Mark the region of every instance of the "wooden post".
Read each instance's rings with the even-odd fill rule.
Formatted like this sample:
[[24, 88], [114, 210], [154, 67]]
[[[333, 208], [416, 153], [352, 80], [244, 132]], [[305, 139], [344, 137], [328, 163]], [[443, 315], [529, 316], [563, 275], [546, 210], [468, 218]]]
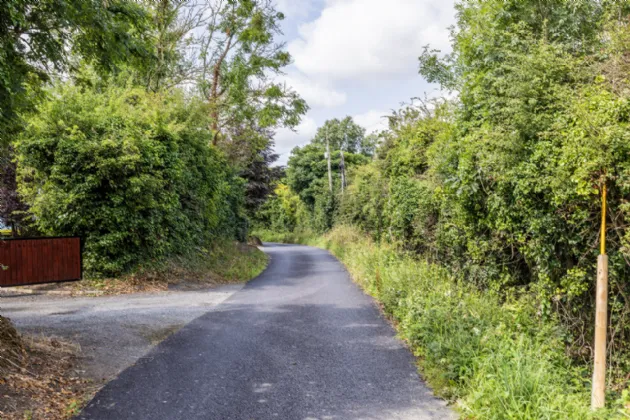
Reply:
[[345, 161], [343, 152], [343, 148], [348, 145], [347, 144], [347, 134], [344, 134], [344, 144], [340, 149], [340, 160], [341, 182], [341, 192], [343, 196], [345, 188], [346, 187], [345, 166]]
[[606, 337], [607, 331], [607, 306], [608, 284], [608, 258], [606, 254], [605, 242], [606, 234], [606, 187], [604, 183], [602, 190], [602, 215], [600, 245], [600, 254], [598, 258], [596, 300], [596, 312], [594, 346], [594, 363], [591, 406], [593, 410], [599, 409], [605, 407], [606, 362], [607, 341]]

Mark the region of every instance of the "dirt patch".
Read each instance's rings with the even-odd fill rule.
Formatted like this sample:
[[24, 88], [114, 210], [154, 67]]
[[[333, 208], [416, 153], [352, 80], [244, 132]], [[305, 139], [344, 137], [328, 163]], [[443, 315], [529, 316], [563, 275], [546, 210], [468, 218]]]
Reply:
[[55, 337], [35, 336], [20, 336], [7, 318], [0, 317], [0, 348], [3, 356], [0, 371], [0, 418], [7, 420], [40, 419], [52, 420], [66, 419], [77, 413], [87, 399], [96, 389], [91, 387], [87, 380], [80, 378], [76, 371], [77, 361], [81, 349], [74, 344]]
[[263, 246], [263, 242], [262, 241], [259, 237], [251, 235], [248, 239], [248, 243], [249, 245], [258, 247], [259, 246]]

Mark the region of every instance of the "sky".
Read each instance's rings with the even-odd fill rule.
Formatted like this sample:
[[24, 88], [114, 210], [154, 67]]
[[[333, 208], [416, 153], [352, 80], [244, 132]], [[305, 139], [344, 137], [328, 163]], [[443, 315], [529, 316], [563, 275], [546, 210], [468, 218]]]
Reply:
[[318, 128], [328, 119], [351, 116], [370, 133], [387, 127], [383, 117], [415, 97], [436, 95], [439, 88], [426, 82], [418, 73], [418, 58], [426, 44], [445, 53], [450, 52], [449, 28], [455, 20], [454, 0], [276, 0], [279, 10], [286, 14], [283, 23], [284, 41], [293, 58], [293, 64], [286, 69], [282, 79], [306, 100], [311, 109], [294, 132], [288, 129], [279, 129], [276, 135], [276, 152], [281, 155], [278, 164], [285, 165], [293, 147], [308, 143]]

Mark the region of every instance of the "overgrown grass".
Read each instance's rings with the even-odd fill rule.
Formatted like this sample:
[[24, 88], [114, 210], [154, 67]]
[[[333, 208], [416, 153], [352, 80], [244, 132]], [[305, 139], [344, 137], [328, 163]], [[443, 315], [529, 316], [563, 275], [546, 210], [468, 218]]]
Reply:
[[268, 263], [268, 256], [257, 248], [249, 245], [228, 240], [218, 241], [206, 248], [198, 248], [188, 254], [172, 258], [149, 266], [139, 267], [131, 273], [117, 278], [95, 279], [87, 279], [71, 285], [75, 290], [93, 290], [110, 294], [129, 293], [144, 291], [154, 291], [165, 290], [172, 286], [209, 286], [248, 281], [259, 275], [266, 267]]
[[248, 281], [261, 274], [268, 264], [268, 257], [266, 254], [255, 247], [231, 241], [227, 243], [220, 244], [209, 251], [209, 259], [202, 256], [198, 259], [197, 269], [202, 271], [207, 270], [214, 273], [222, 279], [228, 282], [233, 282]]
[[[345, 264], [357, 283], [382, 303], [385, 312], [393, 319], [401, 337], [407, 341], [418, 359], [420, 371], [437, 394], [453, 401], [466, 419], [581, 419], [614, 417], [615, 413], [608, 411], [590, 412], [590, 381], [587, 369], [573, 365], [565, 351], [566, 333], [556, 320], [541, 317], [531, 296], [523, 296], [507, 299], [460, 284], [443, 268], [406, 256], [390, 246], [376, 244], [351, 227], [339, 227], [323, 237], [301, 235], [298, 242], [327, 248]], [[270, 235], [265, 240], [297, 239], [291, 235], [274, 237]]]

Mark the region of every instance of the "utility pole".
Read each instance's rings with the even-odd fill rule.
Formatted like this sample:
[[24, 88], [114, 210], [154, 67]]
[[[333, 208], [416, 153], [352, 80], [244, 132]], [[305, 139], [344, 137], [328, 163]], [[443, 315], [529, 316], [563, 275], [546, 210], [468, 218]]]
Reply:
[[328, 132], [328, 127], [326, 127], [326, 133], [325, 131], [326, 141], [326, 152], [328, 171], [329, 189], [332, 194], [333, 191], [332, 173], [331, 170], [331, 159], [329, 143]]
[[604, 179], [601, 195], [602, 195], [602, 207], [600, 241], [600, 254], [598, 258], [596, 295], [596, 312], [594, 346], [594, 363], [591, 406], [593, 410], [599, 409], [605, 406], [606, 361], [607, 308], [608, 290], [608, 258], [606, 254], [606, 214], [607, 196], [606, 180]]
[[345, 134], [344, 137], [344, 144], [340, 149], [340, 160], [341, 182], [341, 192], [343, 196], [345, 188], [346, 187], [345, 166], [345, 161], [343, 152], [343, 148], [344, 146], [347, 142], [347, 134]]

